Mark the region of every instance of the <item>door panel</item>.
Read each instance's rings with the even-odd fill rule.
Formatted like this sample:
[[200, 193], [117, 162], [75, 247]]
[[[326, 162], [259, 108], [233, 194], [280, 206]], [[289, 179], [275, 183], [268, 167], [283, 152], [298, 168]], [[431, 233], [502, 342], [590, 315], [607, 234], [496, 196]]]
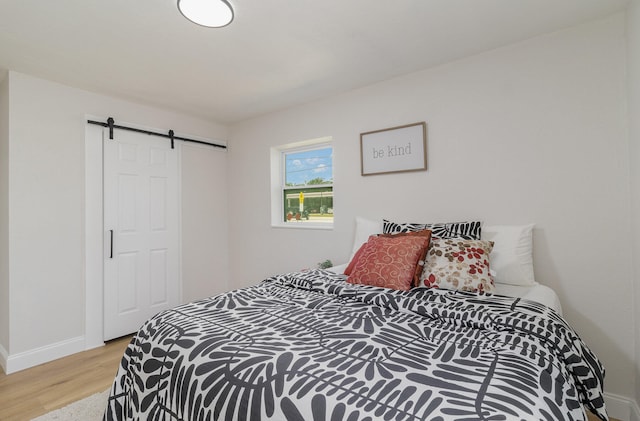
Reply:
[[167, 194], [167, 179], [164, 177], [151, 177], [149, 181], [150, 205], [150, 216], [149, 220], [150, 224], [150, 229], [153, 231], [167, 231], [167, 221], [166, 221], [168, 201]]
[[113, 141], [104, 136], [104, 210], [105, 232], [113, 231], [113, 257], [106, 253], [104, 269], [104, 298], [105, 302], [104, 333], [105, 340], [125, 335], [136, 331], [144, 321], [158, 312], [176, 306], [180, 301], [179, 255], [179, 218], [180, 198], [178, 188], [178, 151], [170, 149], [170, 143], [162, 138], [116, 129]]
[[117, 279], [117, 309], [118, 315], [135, 311], [139, 308], [136, 290], [139, 282], [138, 269], [137, 271], [139, 257], [139, 253], [133, 252], [128, 253], [119, 253], [117, 258], [118, 260], [117, 264], [118, 268]]
[[128, 232], [129, 233], [135, 232], [138, 229], [136, 225], [138, 220], [136, 213], [138, 206], [136, 200], [139, 180], [137, 175], [129, 174], [118, 174], [118, 220], [118, 230], [122, 233]]
[[151, 298], [150, 303], [152, 307], [165, 305], [170, 300], [167, 294], [168, 290], [167, 268], [168, 264], [168, 249], [157, 249], [150, 251], [150, 263], [149, 267], [150, 277], [150, 286]]

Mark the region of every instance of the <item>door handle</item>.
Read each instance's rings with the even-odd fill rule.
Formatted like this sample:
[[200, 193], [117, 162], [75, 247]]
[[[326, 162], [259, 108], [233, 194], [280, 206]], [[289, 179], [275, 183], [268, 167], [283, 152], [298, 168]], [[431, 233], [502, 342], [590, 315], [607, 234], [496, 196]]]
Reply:
[[113, 230], [110, 230], [110, 254], [109, 258], [113, 259]]

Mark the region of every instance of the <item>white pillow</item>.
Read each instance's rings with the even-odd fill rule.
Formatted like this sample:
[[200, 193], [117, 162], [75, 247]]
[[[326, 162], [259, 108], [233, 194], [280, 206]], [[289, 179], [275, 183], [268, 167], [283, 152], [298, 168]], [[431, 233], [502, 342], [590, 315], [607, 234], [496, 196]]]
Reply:
[[534, 224], [529, 224], [518, 226], [483, 226], [481, 233], [483, 240], [489, 240], [494, 242], [494, 246], [490, 256], [490, 264], [492, 271], [495, 271], [494, 282], [498, 283], [523, 286], [528, 286], [537, 284], [534, 277], [532, 250], [532, 235]]
[[345, 264], [342, 264], [330, 267], [325, 270], [330, 271], [337, 274], [343, 274], [348, 265], [348, 263], [343, 263]]
[[367, 242], [370, 236], [382, 233], [382, 220], [376, 221], [360, 217], [356, 217], [356, 227], [352, 251], [348, 261], [350, 262], [354, 256], [361, 246], [363, 244]]

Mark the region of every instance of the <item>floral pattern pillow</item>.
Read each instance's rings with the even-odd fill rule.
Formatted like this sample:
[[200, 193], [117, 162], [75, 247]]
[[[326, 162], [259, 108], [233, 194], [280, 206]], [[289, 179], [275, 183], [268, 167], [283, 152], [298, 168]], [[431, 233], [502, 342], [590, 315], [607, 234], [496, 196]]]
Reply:
[[429, 236], [399, 236], [387, 237], [371, 236], [358, 253], [358, 257], [346, 282], [354, 284], [361, 284], [388, 288], [407, 291], [413, 286], [417, 267], [423, 260], [429, 245]]
[[494, 281], [490, 273], [489, 255], [493, 247], [493, 241], [469, 240], [458, 238], [448, 239], [432, 238], [430, 247], [426, 257], [426, 263], [418, 286], [425, 287], [449, 289], [473, 292], [495, 292]]

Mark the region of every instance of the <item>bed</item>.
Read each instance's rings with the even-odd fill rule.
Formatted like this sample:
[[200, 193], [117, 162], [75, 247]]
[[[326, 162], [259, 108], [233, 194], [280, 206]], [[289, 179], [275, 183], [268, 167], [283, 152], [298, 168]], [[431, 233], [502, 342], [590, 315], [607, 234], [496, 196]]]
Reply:
[[[562, 317], [554, 291], [535, 283], [528, 285], [503, 285], [504, 289], [477, 292], [413, 284], [405, 290], [352, 282], [342, 266], [326, 270], [310, 270], [272, 276], [253, 286], [214, 296], [159, 313], [144, 324], [128, 346], [111, 389], [104, 420], [347, 420], [586, 420], [586, 410], [604, 420], [608, 420], [603, 397], [604, 368], [593, 353]], [[356, 274], [368, 255], [361, 254], [355, 265]], [[390, 241], [417, 244], [424, 240], [401, 240], [394, 236]], [[360, 242], [355, 236], [360, 250], [368, 241]], [[431, 258], [423, 255], [423, 264]], [[508, 289], [512, 296], [501, 294]]]

